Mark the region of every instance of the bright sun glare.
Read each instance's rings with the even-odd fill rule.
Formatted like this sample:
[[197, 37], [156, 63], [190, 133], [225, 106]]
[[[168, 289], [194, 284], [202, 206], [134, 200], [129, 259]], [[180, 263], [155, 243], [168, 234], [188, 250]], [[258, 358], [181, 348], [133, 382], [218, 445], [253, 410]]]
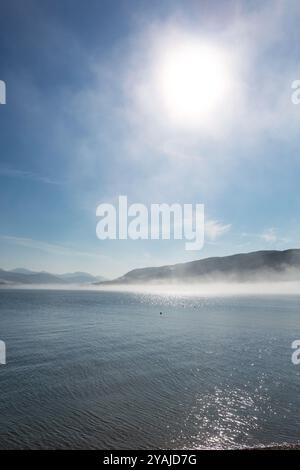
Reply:
[[158, 81], [159, 93], [165, 110], [168, 116], [174, 123], [186, 126], [200, 126], [215, 119], [217, 111], [222, 112], [222, 107], [233, 85], [231, 62], [229, 56], [223, 49], [191, 40], [167, 48], [161, 57], [158, 69]]

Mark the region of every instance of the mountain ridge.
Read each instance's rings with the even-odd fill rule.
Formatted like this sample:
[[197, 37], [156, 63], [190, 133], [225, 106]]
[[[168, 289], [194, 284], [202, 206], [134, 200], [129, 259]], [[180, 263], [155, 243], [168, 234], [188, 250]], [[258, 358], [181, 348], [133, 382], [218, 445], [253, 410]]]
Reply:
[[119, 277], [114, 280], [101, 283], [102, 284], [128, 284], [148, 282], [182, 282], [205, 281], [236, 281], [261, 280], [260, 278], [270, 274], [276, 279], [280, 280], [288, 273], [300, 280], [300, 249], [289, 249], [287, 250], [261, 250], [252, 252], [235, 254], [226, 256], [210, 257], [183, 263], [179, 263], [172, 265], [167, 265], [156, 267], [150, 267], [134, 269]]
[[3, 285], [19, 284], [24, 285], [50, 284], [57, 285], [80, 284], [89, 284], [97, 282], [103, 282], [104, 277], [100, 276], [94, 276], [85, 272], [79, 272], [59, 274], [54, 274], [43, 271], [34, 271], [24, 268], [16, 268], [12, 270], [4, 270], [0, 268], [0, 284]]

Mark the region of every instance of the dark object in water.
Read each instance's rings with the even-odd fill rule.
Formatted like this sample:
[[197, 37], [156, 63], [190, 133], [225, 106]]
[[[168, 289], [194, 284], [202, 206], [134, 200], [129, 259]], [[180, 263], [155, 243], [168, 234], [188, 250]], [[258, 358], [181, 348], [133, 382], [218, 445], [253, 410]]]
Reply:
[[160, 315], [162, 315], [162, 312], [160, 312]]

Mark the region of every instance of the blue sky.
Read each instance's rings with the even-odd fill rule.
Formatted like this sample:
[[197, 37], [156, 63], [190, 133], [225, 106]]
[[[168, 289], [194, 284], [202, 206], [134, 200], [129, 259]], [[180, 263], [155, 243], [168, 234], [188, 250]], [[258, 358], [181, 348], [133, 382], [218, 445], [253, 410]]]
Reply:
[[[0, 20], [0, 77], [7, 85], [7, 105], [0, 105], [0, 203], [1, 207], [0, 246], [1, 267], [7, 269], [20, 267], [57, 272], [82, 270], [113, 277], [135, 267], [182, 262], [213, 255], [222, 255], [259, 249], [281, 249], [300, 246], [299, 151], [300, 107], [291, 103], [291, 82], [300, 78], [300, 8], [297, 1], [150, 1], [32, 1], [2, 0]], [[199, 38], [224, 49], [233, 62], [232, 86], [215, 113], [198, 126], [184, 126], [165, 115], [151, 77], [159, 64], [158, 55], [166, 48], [166, 55], [173, 43], [187, 37]], [[156, 203], [204, 203], [207, 223], [206, 243], [200, 252], [185, 252], [184, 241], [101, 241], [96, 238], [96, 206], [102, 202], [115, 202], [120, 194], [128, 195], [129, 202]]]

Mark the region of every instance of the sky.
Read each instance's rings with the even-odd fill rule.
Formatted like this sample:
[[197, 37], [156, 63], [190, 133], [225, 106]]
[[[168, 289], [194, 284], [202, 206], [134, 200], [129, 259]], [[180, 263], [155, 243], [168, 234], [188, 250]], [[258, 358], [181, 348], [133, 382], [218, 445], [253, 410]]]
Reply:
[[[298, 1], [235, 1], [101, 0], [85, 2], [77, 0], [0, 0], [0, 79], [6, 82], [6, 105], [0, 105], [0, 268], [7, 269], [22, 267], [53, 272], [85, 271], [110, 278], [121, 275], [133, 268], [178, 263], [211, 256], [219, 256], [262, 249], [300, 248], [299, 149], [300, 107], [292, 103], [292, 82], [300, 78], [300, 7]], [[185, 240], [99, 240], [96, 235], [96, 209], [99, 203], [116, 203], [119, 195], [127, 195], [129, 203], [188, 203], [205, 205], [205, 244], [200, 251], [185, 251]], [[208, 74], [200, 88], [189, 75], [189, 54], [200, 50], [200, 65]]]

